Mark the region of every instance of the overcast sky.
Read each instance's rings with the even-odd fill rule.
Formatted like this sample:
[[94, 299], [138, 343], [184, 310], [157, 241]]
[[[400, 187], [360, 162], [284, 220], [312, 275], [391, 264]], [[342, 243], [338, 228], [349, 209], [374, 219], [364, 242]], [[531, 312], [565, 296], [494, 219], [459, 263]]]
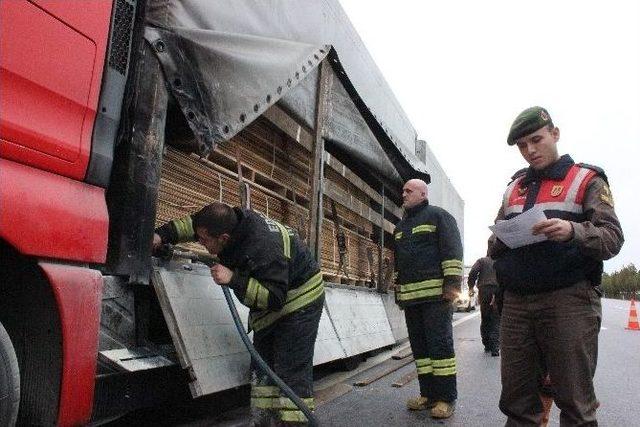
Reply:
[[425, 139], [465, 202], [465, 263], [469, 264], [484, 254], [489, 233], [487, 226], [492, 223], [510, 176], [518, 169], [527, 166], [517, 149], [506, 144], [506, 136], [511, 122], [522, 109], [535, 105], [545, 106], [561, 132], [559, 154], [569, 153], [576, 162], [590, 163], [604, 168], [608, 176], [626, 241], [620, 255], [605, 263], [605, 270], [610, 272], [632, 262], [640, 268], [640, 203], [637, 196], [640, 179], [640, 1], [541, 0], [535, 2], [515, 0], [383, 1], [339, 0], [411, 121], [420, 139]]

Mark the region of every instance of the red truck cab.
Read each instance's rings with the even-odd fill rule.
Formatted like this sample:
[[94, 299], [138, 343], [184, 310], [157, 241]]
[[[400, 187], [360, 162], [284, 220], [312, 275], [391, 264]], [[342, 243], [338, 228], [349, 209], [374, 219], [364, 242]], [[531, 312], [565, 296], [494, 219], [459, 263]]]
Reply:
[[[136, 5], [134, 0], [91, 0], [80, 2], [60, 0], [2, 0], [0, 4], [0, 327], [8, 333], [8, 339], [0, 340], [0, 352], [14, 357], [19, 373], [19, 384], [2, 384], [4, 376], [0, 375], [0, 387], [8, 389], [10, 404], [0, 404], [0, 419], [15, 419], [17, 410], [16, 393], [19, 389], [19, 423], [71, 425], [86, 424], [91, 416], [95, 376], [102, 280], [98, 267], [106, 262], [109, 222], [105, 191], [108, 183], [128, 67]], [[10, 378], [16, 366], [4, 367]]]

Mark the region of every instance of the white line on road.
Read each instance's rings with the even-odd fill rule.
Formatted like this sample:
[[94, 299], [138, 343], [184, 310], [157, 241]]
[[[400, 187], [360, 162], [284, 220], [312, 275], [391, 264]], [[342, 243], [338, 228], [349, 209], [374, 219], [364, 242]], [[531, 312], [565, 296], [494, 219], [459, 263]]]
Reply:
[[480, 311], [476, 311], [474, 314], [466, 316], [453, 322], [452, 325], [454, 327], [460, 324], [476, 317], [480, 315]]

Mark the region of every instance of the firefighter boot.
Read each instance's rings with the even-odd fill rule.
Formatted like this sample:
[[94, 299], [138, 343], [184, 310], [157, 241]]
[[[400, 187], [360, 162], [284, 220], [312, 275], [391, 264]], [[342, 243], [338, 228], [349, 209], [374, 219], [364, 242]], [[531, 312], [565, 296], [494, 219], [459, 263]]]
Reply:
[[451, 402], [437, 401], [430, 411], [430, 417], [435, 418], [442, 419], [451, 417], [453, 415], [455, 408], [455, 403]]
[[407, 402], [407, 408], [410, 410], [416, 410], [414, 411], [424, 410], [432, 408], [434, 404], [428, 400], [428, 398], [421, 396], [419, 396], [414, 398], [410, 398]]

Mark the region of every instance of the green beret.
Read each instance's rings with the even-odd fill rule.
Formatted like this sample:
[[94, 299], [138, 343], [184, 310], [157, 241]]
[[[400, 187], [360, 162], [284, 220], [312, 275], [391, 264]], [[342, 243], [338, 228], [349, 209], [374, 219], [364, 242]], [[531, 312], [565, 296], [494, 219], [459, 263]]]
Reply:
[[538, 106], [534, 106], [526, 109], [518, 115], [511, 126], [507, 141], [509, 145], [514, 145], [517, 139], [530, 134], [548, 125], [554, 126], [549, 114], [546, 109]]

